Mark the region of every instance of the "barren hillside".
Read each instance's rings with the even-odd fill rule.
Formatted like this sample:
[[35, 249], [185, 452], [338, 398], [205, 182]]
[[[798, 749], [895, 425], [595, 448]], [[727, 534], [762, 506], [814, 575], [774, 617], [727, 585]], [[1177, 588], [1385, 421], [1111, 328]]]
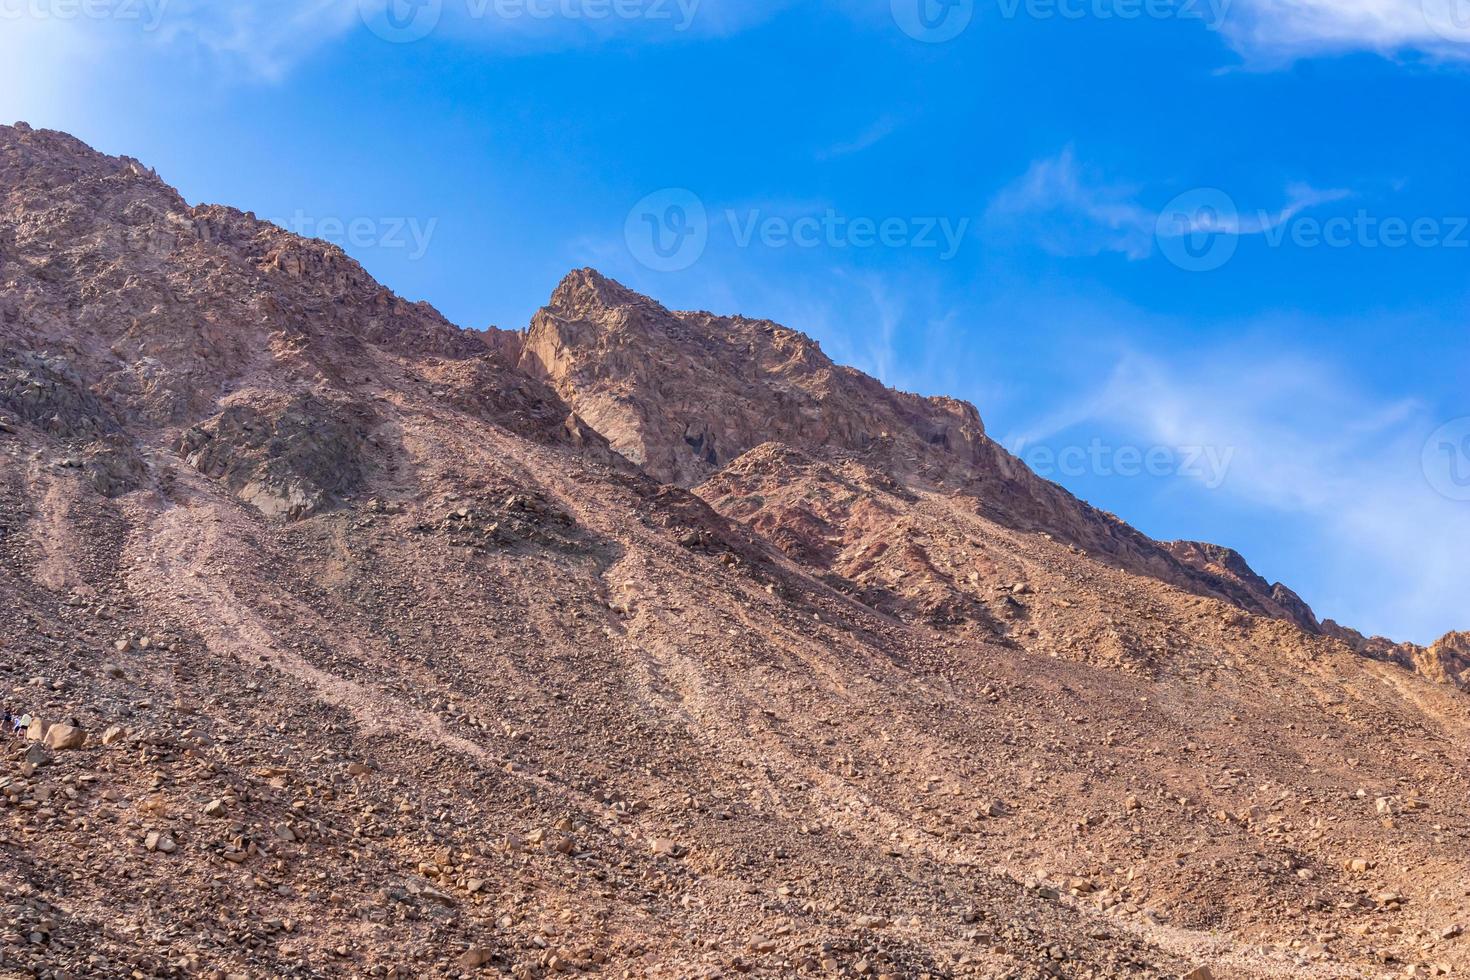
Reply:
[[889, 391], [777, 324], [668, 310], [587, 269], [570, 274], [525, 333], [476, 334], [387, 292], [335, 246], [299, 239], [227, 207], [191, 207], [139, 162], [101, 156], [68, 136], [0, 128], [0, 657], [7, 709], [36, 719], [0, 759], [0, 974], [45, 977], [1076, 977], [1381, 977], [1470, 971], [1470, 844], [1465, 636], [1419, 651], [1328, 625], [1225, 548], [1153, 541], [1033, 475], [989, 439], [974, 407]]

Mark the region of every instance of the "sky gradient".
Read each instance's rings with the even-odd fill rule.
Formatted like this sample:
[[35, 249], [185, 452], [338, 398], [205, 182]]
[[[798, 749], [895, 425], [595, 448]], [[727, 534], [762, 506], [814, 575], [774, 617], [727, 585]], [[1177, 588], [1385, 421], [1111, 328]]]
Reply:
[[994, 436], [1050, 477], [1157, 538], [1207, 539], [1239, 549], [1262, 574], [1296, 588], [1321, 614], [1367, 631], [1422, 642], [1470, 624], [1470, 331], [1470, 124], [1470, 0], [829, 0], [296, 0], [0, 0], [0, 118], [70, 131], [100, 149], [142, 158], [193, 202], [225, 202], [343, 246], [389, 286], [467, 326], [523, 327], [567, 269], [590, 264], [671, 306], [769, 317], [817, 337], [830, 354], [901, 388], [973, 400]]

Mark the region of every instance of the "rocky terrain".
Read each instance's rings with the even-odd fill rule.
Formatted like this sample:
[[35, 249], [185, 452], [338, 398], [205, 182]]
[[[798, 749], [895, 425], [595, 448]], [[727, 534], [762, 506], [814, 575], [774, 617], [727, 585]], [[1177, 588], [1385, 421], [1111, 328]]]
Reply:
[[1368, 638], [1328, 621], [1224, 547], [1153, 541], [1032, 474], [990, 440], [971, 405], [902, 394], [830, 361], [808, 337], [769, 322], [669, 311], [588, 269], [571, 273], [525, 332], [468, 332], [380, 287], [347, 255], [220, 206], [190, 206], [145, 166], [24, 125], [0, 128], [0, 648], [5, 707], [32, 720], [0, 753], [0, 977], [406, 977], [1324, 978], [1456, 975], [1470, 969], [1469, 638], [1457, 633], [1429, 650]]

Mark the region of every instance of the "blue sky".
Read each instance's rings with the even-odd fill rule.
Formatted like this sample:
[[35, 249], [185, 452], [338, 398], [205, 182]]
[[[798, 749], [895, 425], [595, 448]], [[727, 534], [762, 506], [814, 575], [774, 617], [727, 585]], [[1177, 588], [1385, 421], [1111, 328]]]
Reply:
[[589, 263], [672, 306], [768, 316], [818, 337], [829, 352], [900, 387], [974, 400], [994, 436], [1079, 494], [1159, 538], [1208, 538], [1240, 549], [1263, 574], [1296, 587], [1321, 613], [1365, 630], [1423, 642], [1470, 622], [1470, 331], [1470, 181], [1470, 0], [391, 0], [78, 0], [0, 0], [0, 117], [68, 130], [104, 150], [143, 158], [194, 201], [227, 202], [343, 245], [388, 285], [468, 326], [522, 327], [567, 269]]

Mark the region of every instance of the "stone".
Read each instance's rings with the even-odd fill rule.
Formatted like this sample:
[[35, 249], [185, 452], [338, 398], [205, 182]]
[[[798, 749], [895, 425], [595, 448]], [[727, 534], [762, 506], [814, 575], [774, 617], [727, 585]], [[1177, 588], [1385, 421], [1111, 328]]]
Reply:
[[80, 749], [85, 746], [87, 738], [86, 732], [77, 727], [65, 724], [58, 724], [49, 728], [44, 737], [44, 744], [49, 748], [59, 751]]
[[123, 729], [119, 726], [114, 725], [107, 728], [103, 733], [101, 737], [101, 744], [104, 746], [109, 746], [119, 743], [124, 737], [125, 733]]
[[491, 962], [494, 957], [489, 950], [479, 947], [472, 947], [460, 955], [456, 964], [462, 969], [477, 969]]
[[1215, 980], [1215, 975], [1209, 966], [1200, 966], [1184, 976], [1182, 980]]
[[685, 848], [675, 841], [667, 838], [655, 838], [652, 842], [652, 852], [657, 857], [668, 857], [677, 859], [684, 856], [686, 852]]
[[221, 800], [215, 799], [208, 803], [203, 809], [204, 815], [213, 818], [220, 818], [225, 816], [227, 812], [226, 804]]
[[27, 739], [34, 742], [38, 742], [43, 740], [51, 726], [38, 718], [32, 720], [27, 727], [26, 734]]
[[145, 838], [144, 844], [147, 851], [168, 854], [173, 853], [177, 847], [176, 842], [166, 834], [159, 832], [149, 832]]

